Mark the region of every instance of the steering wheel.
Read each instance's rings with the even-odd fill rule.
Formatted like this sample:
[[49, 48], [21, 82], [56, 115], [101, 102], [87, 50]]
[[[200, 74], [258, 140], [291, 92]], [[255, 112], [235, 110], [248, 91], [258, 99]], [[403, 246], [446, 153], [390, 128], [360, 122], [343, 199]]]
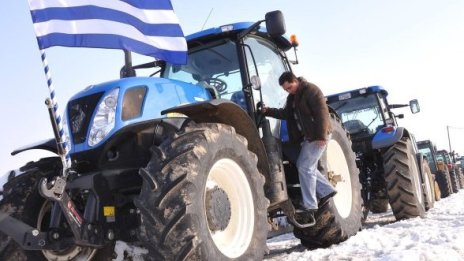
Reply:
[[224, 92], [227, 88], [227, 82], [224, 81], [218, 78], [208, 78], [203, 80], [208, 84], [213, 87], [220, 93]]

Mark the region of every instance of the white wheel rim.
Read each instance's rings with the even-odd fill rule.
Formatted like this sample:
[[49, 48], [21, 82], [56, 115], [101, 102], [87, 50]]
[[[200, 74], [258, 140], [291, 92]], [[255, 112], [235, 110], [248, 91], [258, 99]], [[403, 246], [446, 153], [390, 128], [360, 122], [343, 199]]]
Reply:
[[423, 192], [421, 188], [422, 185], [420, 181], [420, 176], [419, 178], [420, 173], [417, 168], [417, 161], [415, 157], [414, 156], [410, 156], [412, 157], [412, 162], [411, 167], [416, 171], [412, 171], [415, 172], [410, 174], [415, 176], [411, 177], [413, 178], [415, 186], [417, 198], [418, 202], [422, 205], [424, 204], [424, 199], [422, 193]]
[[225, 191], [230, 202], [231, 214], [230, 220], [226, 228], [222, 231], [213, 231], [209, 229], [210, 234], [217, 248], [226, 256], [230, 258], [236, 258], [242, 255], [247, 249], [251, 242], [252, 237], [255, 224], [254, 215], [255, 210], [252, 193], [249, 183], [245, 174], [241, 167], [234, 161], [230, 159], [221, 159], [213, 165], [208, 175], [205, 191], [205, 196], [207, 190], [216, 187], [216, 186]]
[[433, 202], [432, 197], [434, 197], [434, 196], [432, 192], [432, 188], [429, 177], [429, 173], [426, 172], [424, 168], [424, 176], [426, 191], [426, 196], [429, 203]]
[[343, 218], [347, 218], [351, 212], [352, 200], [352, 196], [351, 177], [349, 169], [348, 162], [342, 149], [338, 142], [333, 139], [329, 141], [327, 148], [327, 171], [332, 173], [341, 177], [341, 181], [337, 181], [335, 188], [337, 190], [337, 194], [333, 198], [335, 206], [339, 214]]

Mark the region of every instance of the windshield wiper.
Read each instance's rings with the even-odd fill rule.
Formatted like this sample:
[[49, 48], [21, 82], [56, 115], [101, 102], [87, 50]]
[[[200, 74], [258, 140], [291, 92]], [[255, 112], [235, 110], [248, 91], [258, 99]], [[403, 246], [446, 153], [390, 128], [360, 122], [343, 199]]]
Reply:
[[379, 114], [377, 114], [376, 117], [371, 120], [371, 122], [364, 128], [368, 129], [371, 124], [379, 117]]

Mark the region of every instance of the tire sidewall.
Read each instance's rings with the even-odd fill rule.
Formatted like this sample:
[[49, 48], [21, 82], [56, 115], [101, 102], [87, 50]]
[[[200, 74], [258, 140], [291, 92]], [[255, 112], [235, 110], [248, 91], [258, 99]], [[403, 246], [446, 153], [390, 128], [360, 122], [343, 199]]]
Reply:
[[[342, 150], [350, 173], [351, 191], [351, 195], [352, 197], [350, 214], [345, 218], [340, 215], [338, 210], [335, 205], [334, 198], [330, 199], [330, 203], [325, 206], [333, 208], [333, 213], [339, 222], [342, 229], [344, 231], [349, 235], [353, 235], [362, 227], [362, 207], [361, 188], [359, 180], [359, 171], [356, 165], [355, 156], [354, 152], [352, 151], [351, 142], [341, 124], [332, 118], [332, 140], [338, 143]], [[323, 156], [323, 164], [327, 164], [327, 149]], [[323, 167], [327, 170], [327, 166]]]
[[[410, 159], [409, 170], [410, 168], [410, 176], [413, 180], [413, 192], [416, 199], [418, 207], [425, 211], [425, 207], [426, 201], [425, 196], [426, 190], [425, 192], [422, 186], [425, 177], [424, 177], [422, 169], [422, 160], [418, 160], [418, 159], [414, 150], [411, 139], [407, 139], [408, 152]], [[419, 199], [423, 199], [420, 202]]]
[[397, 219], [405, 219], [419, 216], [423, 217], [425, 213], [424, 198], [424, 192], [422, 188], [421, 166], [414, 149], [411, 139], [408, 137], [403, 137], [402, 139], [383, 152], [383, 165], [385, 178], [390, 205], [394, 214]]
[[422, 155], [420, 155], [419, 158], [420, 159], [422, 183], [424, 184], [425, 190], [423, 190], [423, 200], [426, 210], [433, 208], [435, 195], [433, 185], [433, 180], [431, 172], [428, 166], [428, 162], [424, 159], [423, 160]]
[[[215, 244], [209, 230], [208, 223], [205, 211], [205, 193], [208, 176], [213, 165], [221, 159], [229, 159], [235, 162], [242, 170], [246, 177], [253, 199], [254, 219], [254, 223], [251, 241], [244, 253], [236, 259], [250, 259], [263, 258], [267, 234], [266, 220], [267, 216], [267, 208], [263, 185], [264, 179], [257, 169], [257, 161], [249, 156], [257, 158], [249, 152], [245, 144], [233, 134], [226, 133], [225, 136], [221, 134], [219, 139], [201, 144], [206, 147], [204, 152], [199, 159], [199, 164], [192, 169], [192, 173], [197, 173], [197, 178], [193, 185], [197, 186], [196, 192], [202, 195], [191, 195], [191, 199], [195, 198], [187, 208], [187, 212], [196, 214], [194, 225], [202, 242], [201, 247], [202, 259], [207, 260], [230, 260], [230, 258], [224, 255]], [[262, 184], [258, 181], [262, 179]]]

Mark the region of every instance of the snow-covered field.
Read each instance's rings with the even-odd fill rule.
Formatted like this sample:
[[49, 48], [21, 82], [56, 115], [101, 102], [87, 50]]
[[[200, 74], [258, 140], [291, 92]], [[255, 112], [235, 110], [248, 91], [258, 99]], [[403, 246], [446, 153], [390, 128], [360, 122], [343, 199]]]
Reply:
[[464, 190], [461, 191], [435, 203], [435, 207], [428, 211], [425, 218], [417, 218], [395, 222], [395, 218], [391, 212], [369, 216], [365, 228], [356, 235], [344, 242], [329, 248], [309, 251], [304, 249], [296, 238], [290, 233], [268, 240], [268, 246], [270, 253], [264, 260], [309, 260], [380, 260], [384, 261], [391, 260], [434, 260], [464, 260]]

